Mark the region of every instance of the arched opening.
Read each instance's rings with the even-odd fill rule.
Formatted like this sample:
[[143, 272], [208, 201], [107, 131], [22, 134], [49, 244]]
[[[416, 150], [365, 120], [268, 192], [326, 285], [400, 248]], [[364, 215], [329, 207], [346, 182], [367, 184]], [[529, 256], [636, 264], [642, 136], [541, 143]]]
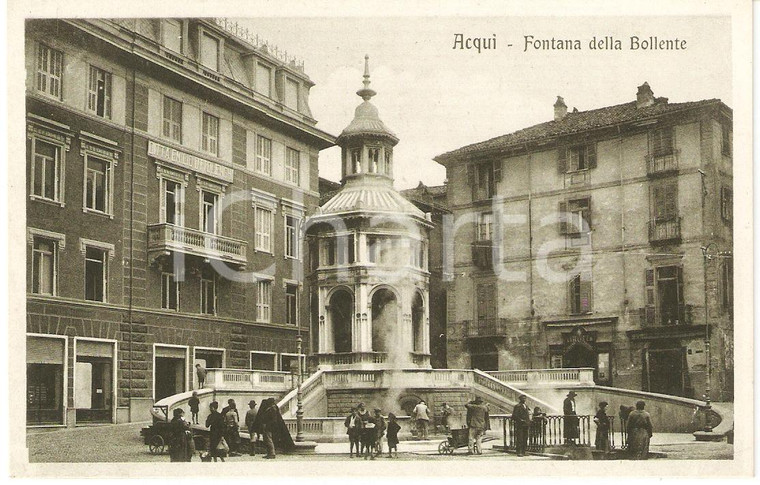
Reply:
[[412, 332], [413, 352], [423, 352], [423, 340], [424, 336], [423, 334], [424, 328], [423, 321], [425, 313], [424, 310], [424, 306], [422, 297], [420, 293], [416, 292], [413, 300], [411, 309], [412, 321]]
[[373, 294], [372, 299], [372, 345], [373, 351], [380, 352], [388, 352], [394, 349], [399, 351], [399, 345], [397, 333], [398, 325], [398, 306], [396, 297], [394, 293], [387, 289], [380, 289]]
[[338, 290], [331, 296], [329, 306], [333, 340], [334, 346], [334, 352], [338, 353], [343, 352], [352, 352], [351, 326], [353, 309], [353, 300], [352, 296], [348, 291], [342, 290]]

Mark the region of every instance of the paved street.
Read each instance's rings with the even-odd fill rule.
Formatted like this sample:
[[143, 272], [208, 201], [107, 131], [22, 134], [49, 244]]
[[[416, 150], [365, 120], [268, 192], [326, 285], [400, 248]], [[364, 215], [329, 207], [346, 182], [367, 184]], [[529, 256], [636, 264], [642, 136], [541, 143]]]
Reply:
[[[165, 462], [169, 460], [168, 454], [151, 455], [138, 432], [148, 423], [131, 423], [122, 425], [108, 425], [67, 429], [31, 429], [27, 431], [27, 444], [30, 462]], [[653, 441], [652, 450], [666, 453], [668, 459], [732, 459], [734, 446], [724, 443], [695, 442], [689, 434], [656, 434]], [[491, 450], [491, 445], [500, 444], [498, 440], [485, 443], [483, 456], [467, 456], [465, 448], [456, 450], [452, 456], [442, 456], [437, 453], [437, 447], [442, 438], [423, 442], [401, 442], [398, 461], [421, 460], [544, 460], [549, 458], [534, 456], [521, 458]], [[348, 443], [320, 443], [317, 448], [317, 456], [280, 456], [279, 458], [298, 461], [305, 460], [347, 460]], [[243, 456], [228, 458], [232, 462], [261, 460], [261, 456]]]

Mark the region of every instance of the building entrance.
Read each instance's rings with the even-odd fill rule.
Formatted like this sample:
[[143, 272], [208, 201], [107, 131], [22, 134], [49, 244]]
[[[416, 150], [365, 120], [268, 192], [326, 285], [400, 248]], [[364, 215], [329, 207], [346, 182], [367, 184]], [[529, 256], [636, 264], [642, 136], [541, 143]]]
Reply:
[[683, 348], [675, 349], [648, 349], [646, 358], [648, 391], [679, 396], [686, 396], [685, 370], [684, 365], [685, 353]]
[[155, 350], [154, 375], [155, 373], [154, 388], [154, 399], [157, 401], [166, 397], [186, 391], [186, 367], [185, 348], [159, 347], [157, 346]]
[[77, 422], [94, 422], [105, 423], [112, 422], [113, 417], [114, 391], [113, 379], [114, 375], [114, 342], [81, 340], [77, 339], [74, 384], [74, 401]]
[[64, 424], [64, 387], [63, 383], [64, 369], [65, 339], [27, 336], [27, 425], [41, 425]]

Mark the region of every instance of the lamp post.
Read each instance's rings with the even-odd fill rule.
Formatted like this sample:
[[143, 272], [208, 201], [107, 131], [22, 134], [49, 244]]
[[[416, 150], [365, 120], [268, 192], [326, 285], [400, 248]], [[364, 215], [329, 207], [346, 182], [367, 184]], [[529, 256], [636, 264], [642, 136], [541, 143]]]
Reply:
[[710, 326], [708, 318], [708, 298], [707, 275], [708, 261], [712, 260], [712, 256], [709, 252], [714, 243], [710, 243], [700, 248], [703, 254], [704, 286], [704, 313], [705, 335], [706, 380], [705, 389], [705, 423], [704, 432], [712, 432], [711, 415], [711, 354], [710, 331]]
[[302, 371], [303, 373], [301, 356], [302, 350], [302, 338], [300, 334], [300, 327], [297, 339], [297, 358], [298, 362], [297, 367], [298, 371], [297, 382], [297, 399], [296, 422], [296, 427], [297, 431], [295, 441], [300, 442], [304, 441], [303, 434], [303, 418], [302, 395], [302, 391], [301, 387], [302, 381]]

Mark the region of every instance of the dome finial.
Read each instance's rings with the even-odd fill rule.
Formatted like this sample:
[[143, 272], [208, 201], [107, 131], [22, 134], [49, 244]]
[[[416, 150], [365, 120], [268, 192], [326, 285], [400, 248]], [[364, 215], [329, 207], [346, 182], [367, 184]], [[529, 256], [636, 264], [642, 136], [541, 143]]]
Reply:
[[364, 88], [356, 92], [365, 101], [369, 101], [373, 96], [377, 94], [375, 91], [369, 88], [370, 83], [369, 62], [369, 56], [365, 54], [365, 58], [364, 81], [363, 79]]

